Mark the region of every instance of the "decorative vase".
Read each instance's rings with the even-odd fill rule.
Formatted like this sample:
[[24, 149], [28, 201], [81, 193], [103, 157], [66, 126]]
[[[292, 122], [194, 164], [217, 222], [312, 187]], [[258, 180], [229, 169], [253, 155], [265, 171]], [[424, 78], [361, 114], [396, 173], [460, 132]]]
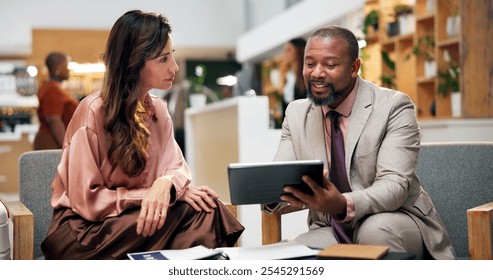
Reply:
[[460, 24], [460, 17], [458, 16], [449, 16], [448, 18], [447, 16], [446, 27], [446, 32], [448, 37], [454, 37], [458, 35], [459, 34]]
[[461, 93], [459, 92], [452, 92], [451, 95], [451, 105], [452, 117], [460, 117], [461, 115]]
[[424, 69], [425, 77], [427, 78], [431, 78], [436, 76], [437, 69], [437, 65], [435, 60], [424, 61]]
[[407, 14], [405, 15], [401, 15], [398, 17], [399, 25], [399, 33], [400, 35], [404, 35], [409, 34], [415, 32], [415, 18], [414, 14]]
[[435, 0], [427, 0], [426, 3], [426, 8], [427, 12], [432, 13], [435, 11]]
[[206, 105], [207, 97], [205, 94], [201, 93], [192, 93], [189, 97], [190, 103], [190, 107], [193, 108], [201, 108], [205, 106]]

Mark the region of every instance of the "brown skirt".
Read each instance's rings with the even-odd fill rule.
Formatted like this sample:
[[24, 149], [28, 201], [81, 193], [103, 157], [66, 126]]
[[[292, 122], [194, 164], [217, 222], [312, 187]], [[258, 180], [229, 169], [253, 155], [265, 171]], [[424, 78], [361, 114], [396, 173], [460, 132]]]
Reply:
[[224, 205], [220, 201], [216, 200], [217, 207], [209, 213], [204, 211], [198, 212], [185, 202], [177, 201], [168, 211], [165, 225], [152, 236], [145, 237], [136, 234], [136, 222], [141, 208], [135, 208], [125, 211], [116, 217], [108, 218], [101, 222], [91, 222], [84, 219], [67, 208], [55, 209], [51, 225], [46, 238], [40, 246], [46, 259], [108, 259], [112, 260], [119, 259], [128, 259], [127, 253], [140, 252], [168, 249], [182, 249], [200, 245], [210, 248], [233, 246], [245, 229]]

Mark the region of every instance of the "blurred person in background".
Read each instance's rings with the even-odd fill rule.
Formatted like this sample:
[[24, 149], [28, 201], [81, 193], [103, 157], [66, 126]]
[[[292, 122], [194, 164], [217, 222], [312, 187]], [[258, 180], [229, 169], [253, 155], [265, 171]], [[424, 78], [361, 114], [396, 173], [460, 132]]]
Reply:
[[306, 41], [304, 38], [295, 38], [285, 43], [283, 53], [283, 59], [284, 67], [283, 71], [284, 77], [283, 76], [284, 83], [282, 97], [283, 95], [283, 113], [288, 105], [291, 101], [299, 99], [306, 98], [306, 89], [303, 77], [303, 63]]
[[69, 78], [68, 59], [67, 55], [61, 52], [52, 52], [45, 58], [45, 64], [49, 73], [48, 79], [43, 83], [38, 92], [39, 107], [37, 111], [40, 125], [39, 129], [35, 137], [33, 148], [34, 150], [55, 149], [61, 149], [66, 129], [79, 102], [67, 93], [61, 86], [62, 82]]

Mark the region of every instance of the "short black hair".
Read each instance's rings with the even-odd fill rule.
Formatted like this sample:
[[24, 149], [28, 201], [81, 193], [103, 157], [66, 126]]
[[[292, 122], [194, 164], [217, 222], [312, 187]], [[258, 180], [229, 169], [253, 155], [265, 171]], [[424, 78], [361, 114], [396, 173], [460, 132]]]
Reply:
[[359, 48], [358, 41], [356, 37], [353, 32], [346, 28], [340, 26], [334, 25], [327, 25], [320, 28], [313, 32], [310, 38], [314, 37], [331, 38], [343, 38], [348, 44], [348, 54], [352, 60], [356, 60], [359, 55]]
[[45, 64], [47, 67], [49, 72], [52, 73], [55, 69], [58, 64], [63, 61], [67, 60], [67, 56], [64, 53], [60, 52], [52, 52], [48, 54], [45, 60]]

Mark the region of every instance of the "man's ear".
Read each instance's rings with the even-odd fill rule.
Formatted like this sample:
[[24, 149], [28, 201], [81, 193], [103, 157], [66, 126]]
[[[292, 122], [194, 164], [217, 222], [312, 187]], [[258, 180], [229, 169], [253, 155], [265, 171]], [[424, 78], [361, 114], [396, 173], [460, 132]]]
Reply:
[[362, 63], [361, 59], [359, 58], [358, 58], [353, 62], [352, 67], [351, 76], [354, 78], [358, 77], [357, 76]]

